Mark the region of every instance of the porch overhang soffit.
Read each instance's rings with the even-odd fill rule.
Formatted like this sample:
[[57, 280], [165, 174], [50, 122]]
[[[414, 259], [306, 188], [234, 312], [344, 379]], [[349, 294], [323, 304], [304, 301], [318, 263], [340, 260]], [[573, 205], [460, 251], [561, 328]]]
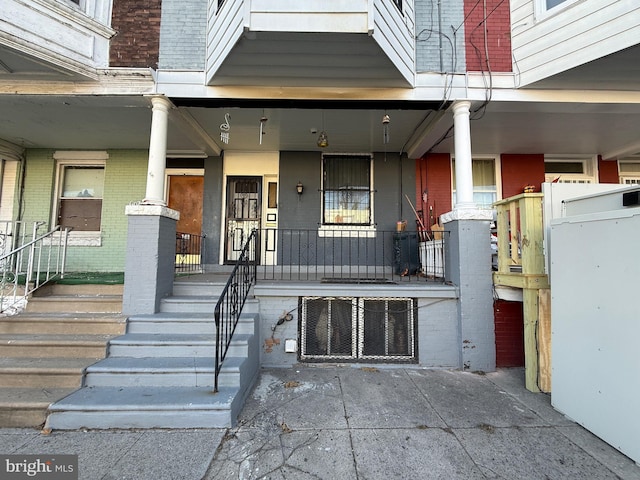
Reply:
[[365, 0], [330, 2], [311, 0], [305, 2], [226, 0], [219, 9], [210, 6], [207, 42], [206, 84], [213, 86], [225, 85], [304, 86], [329, 87], [411, 87], [415, 85], [415, 50], [413, 1], [402, 2], [403, 12], [392, 2], [380, 0]]

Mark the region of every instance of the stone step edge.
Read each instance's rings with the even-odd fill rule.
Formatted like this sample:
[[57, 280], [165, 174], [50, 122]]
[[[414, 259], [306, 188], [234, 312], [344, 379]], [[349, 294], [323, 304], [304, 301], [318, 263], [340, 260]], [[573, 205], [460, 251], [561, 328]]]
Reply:
[[[63, 399], [79, 389], [77, 388], [53, 388], [49, 389], [40, 387], [0, 387], [0, 410], [48, 408], [53, 403]], [[23, 395], [29, 399], [23, 400]]]
[[[151, 374], [156, 375], [180, 373], [213, 373], [215, 370], [215, 365], [207, 366], [202, 365], [186, 366], [145, 366], [141, 365], [123, 366], [113, 366], [106, 362], [101, 361], [86, 367], [86, 374], [101, 375]], [[226, 357], [221, 367], [221, 373], [236, 373], [240, 371], [242, 363], [247, 357]], [[151, 357], [153, 360], [160, 360], [166, 364], [186, 358], [196, 358], [201, 359], [201, 357]], [[131, 362], [135, 364], [137, 360], [143, 359], [139, 357], [110, 357], [120, 359], [131, 359]], [[146, 359], [150, 357], [142, 357]]]
[[[181, 335], [161, 334], [127, 334], [115, 338], [110, 341], [110, 345], [127, 346], [158, 346], [199, 345], [208, 346], [216, 344], [215, 335], [193, 335], [185, 334]], [[232, 339], [230, 345], [243, 345], [247, 344], [253, 335], [251, 334], [241, 334], [235, 333]], [[157, 335], [158, 337], [154, 338], [130, 338], [133, 336], [150, 337]], [[170, 337], [163, 339], [158, 336]], [[203, 337], [212, 337], [210, 338], [201, 338]]]
[[[231, 406], [236, 395], [243, 390], [239, 387], [231, 386], [221, 386], [216, 394], [210, 387], [83, 387], [72, 394], [49, 406], [49, 413], [82, 412], [90, 412], [98, 416], [101, 412], [121, 412], [125, 411], [148, 412], [177, 411], [175, 412], [218, 410], [228, 410]], [[117, 396], [124, 393], [129, 397], [118, 402]], [[99, 402], [101, 397], [108, 398], [110, 402]], [[175, 392], [179, 393], [180, 401], [175, 401]], [[210, 401], [201, 401], [203, 395]]]

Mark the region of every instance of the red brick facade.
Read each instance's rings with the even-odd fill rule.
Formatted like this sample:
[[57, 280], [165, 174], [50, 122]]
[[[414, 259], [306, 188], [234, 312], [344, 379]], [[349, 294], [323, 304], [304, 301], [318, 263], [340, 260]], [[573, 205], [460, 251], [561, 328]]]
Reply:
[[158, 64], [161, 11], [161, 0], [113, 0], [112, 27], [117, 33], [110, 43], [110, 67], [157, 68]]
[[[512, 72], [511, 38], [510, 25], [510, 10], [509, 3], [502, 0], [486, 0], [486, 8], [484, 7], [485, 3], [477, 0], [464, 0], [465, 26], [465, 38], [467, 71], [502, 72]], [[486, 52], [488, 50], [488, 62]], [[486, 37], [486, 49], [485, 46], [485, 35]]]
[[523, 306], [522, 302], [495, 300], [494, 305], [495, 333], [496, 353], [496, 367], [519, 367], [524, 366], [524, 333]]
[[[450, 154], [429, 154], [416, 161], [416, 208], [422, 212], [425, 224], [428, 226], [435, 224], [441, 214], [451, 211], [452, 207], [451, 166]], [[424, 201], [424, 193], [426, 189], [426, 204]]]
[[541, 185], [545, 180], [544, 159], [544, 154], [528, 154], [524, 155], [518, 154], [502, 154], [501, 159], [502, 187], [502, 198], [507, 198], [522, 193], [524, 185], [534, 185], [536, 193], [541, 191]]

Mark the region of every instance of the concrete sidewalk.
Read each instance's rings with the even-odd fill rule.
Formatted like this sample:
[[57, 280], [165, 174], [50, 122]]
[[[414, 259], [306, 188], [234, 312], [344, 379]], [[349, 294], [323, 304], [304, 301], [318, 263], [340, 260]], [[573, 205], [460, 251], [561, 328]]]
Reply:
[[523, 388], [523, 369], [508, 369], [485, 375], [460, 372], [403, 368], [372, 368], [298, 365], [293, 368], [264, 370], [240, 417], [238, 426], [230, 430], [55, 431], [46, 436], [34, 430], [0, 429], [0, 454], [79, 454], [80, 479], [253, 479], [452, 479], [495, 478], [518, 479], [640, 479], [640, 466], [553, 409], [548, 395], [530, 393]]

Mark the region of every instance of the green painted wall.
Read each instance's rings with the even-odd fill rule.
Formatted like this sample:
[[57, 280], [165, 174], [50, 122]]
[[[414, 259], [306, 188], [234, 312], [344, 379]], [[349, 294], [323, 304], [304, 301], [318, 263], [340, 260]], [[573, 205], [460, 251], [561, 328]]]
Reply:
[[[145, 194], [148, 154], [146, 150], [110, 150], [108, 159], [105, 166], [105, 183], [102, 212], [101, 246], [69, 246], [67, 254], [67, 271], [104, 272], [124, 272], [127, 229], [126, 205], [142, 200]], [[34, 150], [27, 151], [25, 186], [23, 198], [23, 220], [30, 222], [40, 220], [49, 223], [54, 205], [54, 192], [56, 176], [56, 164], [53, 158], [53, 150]]]

